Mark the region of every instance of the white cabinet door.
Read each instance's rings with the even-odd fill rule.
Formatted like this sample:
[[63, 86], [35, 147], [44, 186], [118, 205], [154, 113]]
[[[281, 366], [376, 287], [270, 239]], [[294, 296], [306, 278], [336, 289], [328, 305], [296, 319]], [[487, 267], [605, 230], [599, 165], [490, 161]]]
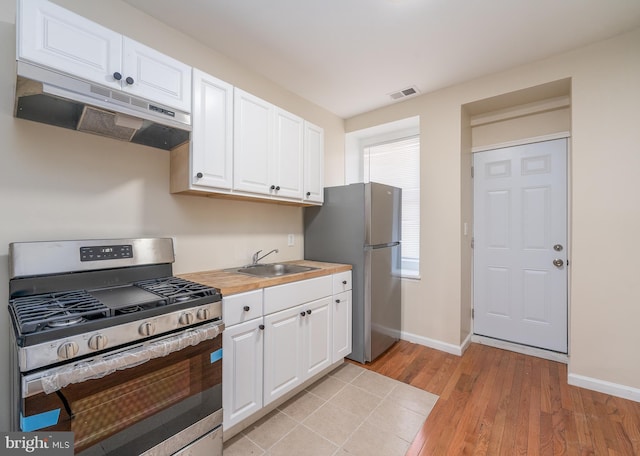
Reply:
[[273, 146], [273, 105], [235, 87], [234, 96], [234, 189], [261, 194], [270, 194], [271, 183], [270, 178], [270, 171]]
[[301, 319], [304, 326], [303, 335], [304, 339], [303, 344], [304, 352], [303, 356], [304, 376], [304, 380], [320, 372], [332, 364], [332, 343], [331, 336], [332, 314], [331, 297], [327, 297], [322, 299], [305, 304], [301, 307], [307, 315]]
[[191, 112], [191, 67], [177, 60], [163, 54], [149, 47], [128, 38], [123, 37], [123, 57], [122, 88], [127, 91], [137, 96], [153, 101], [187, 112]]
[[208, 188], [231, 189], [232, 185], [233, 159], [233, 89], [232, 85], [211, 76], [197, 69], [193, 69], [193, 129], [191, 139], [191, 182], [195, 188]]
[[226, 328], [223, 334], [223, 427], [227, 429], [261, 409], [263, 405], [263, 340], [262, 317], [253, 320]]
[[108, 87], [125, 91], [148, 100], [187, 112], [191, 112], [191, 68], [185, 64], [78, 15], [46, 0], [20, 0], [18, 14], [18, 57], [67, 74]]
[[322, 203], [324, 198], [324, 133], [323, 129], [310, 123], [305, 120], [304, 127], [304, 182], [303, 197], [306, 202]]
[[349, 290], [333, 296], [333, 301], [332, 328], [333, 332], [332, 337], [332, 362], [336, 362], [350, 354], [352, 350], [352, 292]]
[[103, 85], [118, 89], [121, 83], [113, 77], [114, 73], [122, 72], [122, 35], [112, 31], [46, 0], [21, 0], [18, 5], [18, 57], [22, 60], [26, 60]]
[[265, 316], [264, 367], [264, 394], [263, 398], [265, 406], [303, 382], [302, 348], [303, 334], [302, 336], [303, 326], [301, 321], [303, 310], [301, 305], [296, 307]]
[[304, 120], [301, 118], [281, 109], [275, 108], [275, 126], [273, 156], [271, 160], [273, 167], [273, 176], [271, 176], [271, 182], [275, 187], [273, 194], [279, 197], [291, 198], [301, 200], [303, 188], [303, 172]]

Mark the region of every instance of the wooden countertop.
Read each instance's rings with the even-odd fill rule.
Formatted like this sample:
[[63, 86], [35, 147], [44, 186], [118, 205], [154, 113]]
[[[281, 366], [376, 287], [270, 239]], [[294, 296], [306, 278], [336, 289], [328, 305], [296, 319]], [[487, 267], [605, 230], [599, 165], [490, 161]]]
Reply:
[[258, 277], [232, 272], [227, 269], [206, 271], [182, 274], [177, 277], [220, 289], [223, 296], [231, 295], [262, 288], [318, 277], [351, 270], [352, 266], [348, 264], [327, 263], [307, 260], [298, 260], [294, 261], [283, 262], [287, 263], [318, 268], [313, 270], [304, 272], [275, 277]]

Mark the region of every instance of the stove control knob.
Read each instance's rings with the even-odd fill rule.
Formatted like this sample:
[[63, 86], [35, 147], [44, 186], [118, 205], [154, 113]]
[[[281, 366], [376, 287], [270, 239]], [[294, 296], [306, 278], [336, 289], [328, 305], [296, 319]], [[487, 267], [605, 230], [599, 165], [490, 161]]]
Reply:
[[79, 348], [78, 344], [75, 342], [66, 342], [59, 346], [58, 350], [58, 354], [60, 358], [64, 359], [68, 359], [72, 358], [78, 354]]
[[152, 336], [155, 332], [155, 325], [150, 322], [146, 322], [139, 326], [139, 334], [143, 336]]
[[210, 310], [207, 308], [201, 308], [203, 309], [199, 309], [197, 313], [197, 318], [200, 320], [206, 320], [210, 318]]
[[105, 336], [101, 334], [92, 335], [88, 342], [88, 346], [93, 350], [102, 350], [107, 347], [108, 338]]
[[192, 313], [190, 312], [186, 312], [182, 314], [181, 314], [179, 318], [179, 323], [182, 325], [189, 325], [193, 323], [194, 318]]

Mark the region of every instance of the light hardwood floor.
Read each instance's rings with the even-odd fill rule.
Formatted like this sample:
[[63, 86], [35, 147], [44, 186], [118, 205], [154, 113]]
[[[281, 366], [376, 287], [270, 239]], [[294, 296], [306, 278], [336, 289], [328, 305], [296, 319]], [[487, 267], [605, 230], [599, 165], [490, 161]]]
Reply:
[[407, 452], [407, 456], [493, 455], [608, 455], [640, 455], [640, 403], [635, 402], [568, 385], [566, 365], [559, 363], [477, 344], [471, 344], [462, 358], [401, 340], [366, 368], [438, 395], [439, 399]]

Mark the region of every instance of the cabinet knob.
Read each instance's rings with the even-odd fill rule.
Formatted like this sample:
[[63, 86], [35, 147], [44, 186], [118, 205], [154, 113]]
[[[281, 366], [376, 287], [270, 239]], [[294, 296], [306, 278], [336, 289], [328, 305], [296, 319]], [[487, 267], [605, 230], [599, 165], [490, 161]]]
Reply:
[[196, 175], [197, 178], [199, 179], [203, 178], [203, 173], [199, 172]]
[[270, 190], [275, 190], [276, 186], [275, 188], [275, 185], [271, 185], [270, 188]]
[[312, 310], [308, 310], [306, 311], [307, 315], [310, 315], [312, 312]]
[[335, 301], [336, 303], [340, 303], [342, 301], [340, 299], [336, 299]]
[[344, 279], [342, 282], [343, 285], [346, 285], [347, 283], [346, 279], [345, 281]]
[[250, 311], [250, 307], [249, 306], [245, 306], [244, 305], [243, 310], [246, 312]]
[[311, 192], [307, 192], [306, 195], [308, 197], [312, 196], [311, 195]]
[[117, 72], [114, 72], [113, 74], [113, 78], [118, 81], [122, 79], [122, 77], [121, 73]]
[[130, 76], [125, 79], [125, 80], [128, 85], [133, 85], [134, 83], [134, 79]]
[[299, 313], [301, 314], [300, 315], [303, 317], [307, 314], [305, 313], [307, 312], [303, 311]]
[[258, 328], [261, 330], [264, 330], [265, 328], [264, 324], [260, 324]]
[[277, 191], [281, 190], [280, 189], [280, 186], [276, 186], [275, 189]]

